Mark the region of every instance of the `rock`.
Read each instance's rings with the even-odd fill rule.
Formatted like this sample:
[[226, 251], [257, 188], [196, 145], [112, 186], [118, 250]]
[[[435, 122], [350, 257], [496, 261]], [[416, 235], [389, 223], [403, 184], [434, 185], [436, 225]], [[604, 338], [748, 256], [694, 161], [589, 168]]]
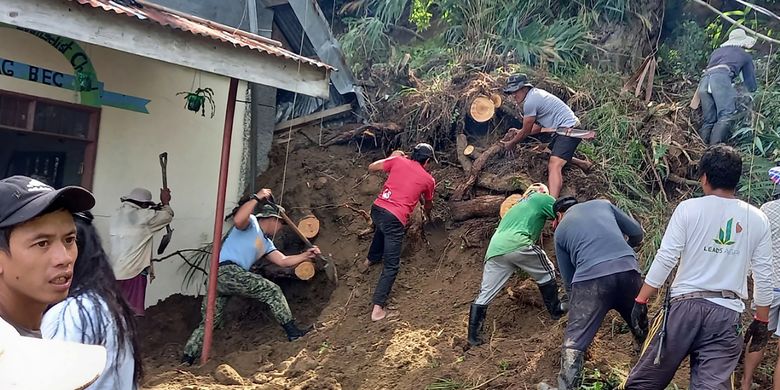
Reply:
[[226, 364], [222, 364], [215, 369], [214, 376], [215, 380], [219, 383], [225, 385], [244, 385], [244, 379], [231, 366]]
[[314, 183], [314, 188], [318, 190], [319, 190], [326, 186], [328, 182], [328, 178], [326, 177], [319, 177]]
[[287, 376], [294, 377], [310, 370], [312, 370], [318, 366], [318, 362], [314, 359], [306, 355], [299, 356], [290, 366], [285, 373]]
[[269, 372], [273, 370], [275, 365], [272, 363], [270, 362], [262, 365], [258, 368], [258, 372], [261, 373]]

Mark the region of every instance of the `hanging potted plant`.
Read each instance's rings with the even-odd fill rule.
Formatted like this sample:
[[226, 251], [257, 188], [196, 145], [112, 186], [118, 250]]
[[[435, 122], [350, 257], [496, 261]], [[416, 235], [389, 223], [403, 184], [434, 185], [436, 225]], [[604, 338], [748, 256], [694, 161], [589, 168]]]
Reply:
[[180, 92], [175, 95], [177, 96], [184, 95], [185, 104], [185, 108], [191, 111], [196, 112], [200, 111], [205, 118], [206, 101], [208, 103], [211, 109], [211, 113], [210, 117], [214, 118], [215, 112], [214, 93], [211, 88], [199, 88], [194, 91], [188, 92]]

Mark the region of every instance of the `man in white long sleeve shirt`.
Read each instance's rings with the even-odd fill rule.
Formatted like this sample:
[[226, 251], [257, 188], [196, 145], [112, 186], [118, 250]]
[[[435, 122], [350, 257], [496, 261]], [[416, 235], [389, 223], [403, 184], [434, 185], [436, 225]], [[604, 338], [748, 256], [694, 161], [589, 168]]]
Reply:
[[[769, 318], [768, 328], [775, 336], [780, 337], [780, 328], [777, 326], [780, 319], [780, 184], [780, 167], [774, 167], [769, 170], [769, 179], [775, 183], [774, 199], [762, 205], [760, 210], [768, 216], [772, 236], [773, 270], [772, 278], [773, 286], [773, 299], [769, 311]], [[764, 350], [754, 352], [750, 352], [745, 355], [744, 370], [741, 386], [742, 390], [751, 390], [753, 385], [752, 381], [753, 374], [763, 358]], [[780, 390], [780, 359], [778, 359], [775, 367], [773, 379], [773, 389]], [[780, 344], [777, 349], [780, 351]]]
[[[741, 157], [734, 148], [720, 144], [709, 148], [701, 158], [698, 167], [701, 183], [705, 196], [681, 202], [673, 213], [659, 249], [638, 295], [632, 315], [632, 323], [647, 322], [647, 302], [663, 284], [674, 267], [680, 264], [671, 287], [671, 303], [666, 314], [666, 325], [662, 314], [657, 317], [651, 327], [641, 357], [630, 373], [622, 388], [635, 390], [662, 390], [669, 384], [682, 361], [690, 355], [691, 376], [690, 385], [691, 389], [730, 389], [733, 372], [738, 362], [743, 342], [740, 336], [740, 315], [744, 309], [743, 299], [747, 299], [747, 275], [752, 270], [754, 282], [754, 301], [757, 307], [755, 318], [745, 336], [745, 340], [752, 340], [751, 351], [763, 349], [767, 340], [768, 307], [772, 299], [772, 251], [769, 224], [766, 215], [751, 205], [735, 198], [735, 192], [742, 170]], [[660, 350], [660, 363], [654, 363]]]
[[154, 271], [151, 263], [153, 247], [153, 237], [155, 233], [161, 230], [172, 221], [174, 214], [169, 204], [171, 197], [169, 189], [161, 189], [160, 198], [162, 206], [157, 208], [150, 191], [142, 188], [137, 188], [132, 190], [130, 194], [121, 198], [122, 205], [111, 220], [110, 229], [111, 248], [109, 257], [113, 271], [125, 298], [137, 316], [143, 316], [145, 296], [147, 285], [147, 273], [150, 279], [154, 281]]

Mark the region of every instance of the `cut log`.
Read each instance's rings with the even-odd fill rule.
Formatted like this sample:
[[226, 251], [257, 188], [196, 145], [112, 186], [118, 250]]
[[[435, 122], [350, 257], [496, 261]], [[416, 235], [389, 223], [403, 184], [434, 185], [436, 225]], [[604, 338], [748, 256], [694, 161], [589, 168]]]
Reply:
[[301, 280], [308, 280], [312, 279], [315, 274], [315, 266], [312, 262], [304, 261], [294, 268], [294, 272], [297, 277]]
[[493, 217], [499, 213], [502, 203], [507, 199], [503, 196], [497, 195], [485, 195], [466, 201], [455, 201], [450, 203], [450, 210], [453, 220], [458, 221], [462, 221], [474, 218], [483, 217]]
[[299, 264], [295, 267], [283, 267], [264, 259], [257, 265], [252, 268], [265, 277], [271, 279], [283, 279], [308, 280], [312, 279], [316, 272], [314, 264], [310, 262], [304, 262]]
[[464, 155], [469, 156], [475, 151], [475, 147], [473, 145], [470, 145], [466, 146], [463, 152]]
[[493, 101], [489, 98], [484, 96], [478, 96], [471, 102], [469, 110], [469, 114], [476, 122], [481, 123], [485, 122], [493, 118], [496, 108]]
[[502, 104], [503, 100], [500, 94], [494, 93], [489, 98], [493, 101], [495, 108], [499, 108]]
[[516, 204], [522, 200], [524, 196], [521, 194], [513, 194], [508, 197], [504, 200], [500, 206], [500, 217], [503, 218], [506, 213]]
[[403, 128], [397, 124], [387, 122], [389, 123], [377, 123], [365, 125], [344, 132], [332, 138], [323, 144], [326, 146], [331, 146], [337, 144], [343, 144], [358, 139], [368, 139], [375, 140], [383, 135], [390, 136], [394, 136], [403, 131]]
[[298, 224], [298, 228], [305, 237], [309, 239], [316, 237], [319, 231], [320, 227], [320, 221], [313, 214], [309, 214], [304, 217], [300, 220]]
[[472, 187], [476, 183], [481, 171], [491, 157], [503, 150], [503, 145], [499, 143], [495, 143], [483, 153], [480, 156], [477, 160], [475, 160], [469, 172], [467, 180], [456, 188], [453, 194], [453, 199], [457, 201], [463, 199], [465, 195]]

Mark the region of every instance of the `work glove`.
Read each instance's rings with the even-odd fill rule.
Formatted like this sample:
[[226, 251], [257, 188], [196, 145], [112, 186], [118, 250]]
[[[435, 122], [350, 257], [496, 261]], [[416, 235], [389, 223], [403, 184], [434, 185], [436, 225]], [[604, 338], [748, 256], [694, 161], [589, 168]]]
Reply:
[[636, 337], [640, 343], [644, 342], [647, 335], [648, 329], [648, 315], [647, 304], [643, 303], [635, 302], [631, 314], [631, 327], [634, 331]]
[[750, 344], [749, 352], [757, 352], [764, 349], [768, 341], [769, 336], [768, 323], [754, 319], [748, 328], [745, 334], [745, 344], [751, 343]]

